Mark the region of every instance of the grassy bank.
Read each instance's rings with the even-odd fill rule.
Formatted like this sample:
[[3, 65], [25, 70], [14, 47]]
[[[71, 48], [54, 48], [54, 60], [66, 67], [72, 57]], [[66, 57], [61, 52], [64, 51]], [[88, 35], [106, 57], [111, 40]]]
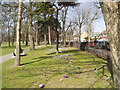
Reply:
[[[42, 82], [43, 83], [45, 84], [45, 88], [111, 88], [112, 86], [110, 82], [111, 80], [110, 78], [109, 80], [110, 74], [106, 66], [104, 68], [104, 76], [103, 73], [103, 69], [99, 69], [101, 67], [105, 65], [106, 65], [107, 62], [101, 59], [97, 58], [97, 57], [86, 52], [80, 51], [74, 48], [66, 48], [60, 49], [61, 53], [57, 55], [55, 53], [53, 46], [49, 46], [47, 47], [43, 47], [37, 50], [25, 53], [28, 55], [21, 57], [21, 66], [19, 67], [14, 66], [14, 64], [15, 60], [13, 59], [3, 63], [2, 66], [2, 87], [5, 88], [39, 88], [39, 86]], [[64, 78], [64, 75], [68, 75], [68, 78]], [[96, 69], [98, 69], [100, 70], [96, 70]]]

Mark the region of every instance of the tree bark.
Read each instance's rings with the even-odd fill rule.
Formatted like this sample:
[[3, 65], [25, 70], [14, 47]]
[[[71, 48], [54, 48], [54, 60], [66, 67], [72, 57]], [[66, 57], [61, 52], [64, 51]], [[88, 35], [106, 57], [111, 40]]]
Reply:
[[105, 23], [107, 28], [108, 35], [108, 39], [110, 43], [110, 47], [111, 55], [113, 70], [113, 75], [114, 83], [116, 88], [120, 88], [120, 27], [119, 23], [120, 25], [120, 19], [119, 21], [120, 17], [119, 19], [120, 13], [120, 8], [119, 10], [120, 6], [120, 2], [116, 2], [110, 1], [112, 2], [103, 2], [99, 3], [101, 4], [102, 11], [104, 16]]
[[51, 46], [51, 30], [50, 26], [48, 26], [48, 30], [49, 36], [49, 43]]
[[16, 58], [15, 65], [18, 66], [20, 65], [20, 47], [21, 49], [20, 42], [20, 35], [21, 25], [22, 11], [22, 0], [19, 0], [19, 4], [18, 13], [18, 18], [16, 32]]

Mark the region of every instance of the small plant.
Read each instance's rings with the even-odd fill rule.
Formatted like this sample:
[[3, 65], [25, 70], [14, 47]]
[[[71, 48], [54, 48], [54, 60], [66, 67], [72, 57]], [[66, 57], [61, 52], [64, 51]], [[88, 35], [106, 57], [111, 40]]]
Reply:
[[78, 66], [76, 66], [75, 69], [80, 69], [80, 67]]
[[99, 76], [101, 72], [97, 70], [95, 72], [97, 76]]

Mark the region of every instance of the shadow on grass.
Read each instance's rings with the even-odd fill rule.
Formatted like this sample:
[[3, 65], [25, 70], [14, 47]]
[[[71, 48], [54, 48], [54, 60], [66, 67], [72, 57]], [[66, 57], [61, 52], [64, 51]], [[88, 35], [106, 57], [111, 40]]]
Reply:
[[35, 61], [29, 62], [21, 64], [21, 66], [24, 65], [30, 64], [41, 61], [43, 60], [37, 60]]
[[89, 58], [91, 58], [91, 54], [90, 56], [88, 53], [75, 53], [74, 56], [81, 55], [87, 56], [88, 58], [88, 54], [90, 57]]
[[[16, 48], [16, 46], [1, 46], [1, 48]], [[21, 45], [22, 48], [28, 47], [29, 46]]]
[[2, 50], [4, 48], [15, 48], [15, 46], [1, 46]]
[[[44, 56], [40, 57], [31, 59], [36, 61], [33, 61], [21, 64], [21, 66], [24, 65], [30, 64], [34, 63], [39, 62], [48, 58], [52, 58], [54, 56]], [[39, 59], [40, 60], [35, 60], [35, 59]]]
[[36, 49], [39, 50], [47, 50], [53, 48], [52, 46], [46, 46], [48, 47], [43, 47]]
[[46, 55], [52, 55], [57, 53], [55, 52], [53, 52]]
[[41, 56], [43, 57], [34, 58], [31, 60], [38, 59], [45, 59], [55, 57], [53, 56]]
[[23, 54], [25, 55], [19, 55], [22, 56], [27, 56], [27, 54]]
[[86, 64], [85, 63], [98, 64], [98, 65], [101, 64], [108, 64], [102, 61], [103, 60], [99, 61], [93, 61], [89, 60], [91, 61], [87, 61], [79, 62], [80, 63]]
[[[59, 52], [59, 54], [62, 54], [71, 53], [75, 52], [74, 53], [79, 52], [79, 50], [67, 50], [65, 51]], [[46, 55], [52, 55], [57, 53], [55, 52], [53, 52]]]
[[59, 52], [62, 53], [75, 53], [81, 51], [79, 50], [66, 50], [68, 51]]

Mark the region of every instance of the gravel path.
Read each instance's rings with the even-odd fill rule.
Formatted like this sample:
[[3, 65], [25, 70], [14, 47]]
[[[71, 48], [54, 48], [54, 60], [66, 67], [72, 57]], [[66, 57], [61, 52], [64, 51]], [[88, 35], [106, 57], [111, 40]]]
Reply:
[[[16, 58], [12, 56], [14, 55], [11, 53], [6, 55], [0, 56], [0, 63], [2, 63], [13, 58]], [[46, 45], [43, 45], [35, 47], [35, 49], [37, 49], [41, 47], [44, 47]], [[30, 51], [30, 49], [26, 49], [26, 50], [23, 51], [26, 52]]]

